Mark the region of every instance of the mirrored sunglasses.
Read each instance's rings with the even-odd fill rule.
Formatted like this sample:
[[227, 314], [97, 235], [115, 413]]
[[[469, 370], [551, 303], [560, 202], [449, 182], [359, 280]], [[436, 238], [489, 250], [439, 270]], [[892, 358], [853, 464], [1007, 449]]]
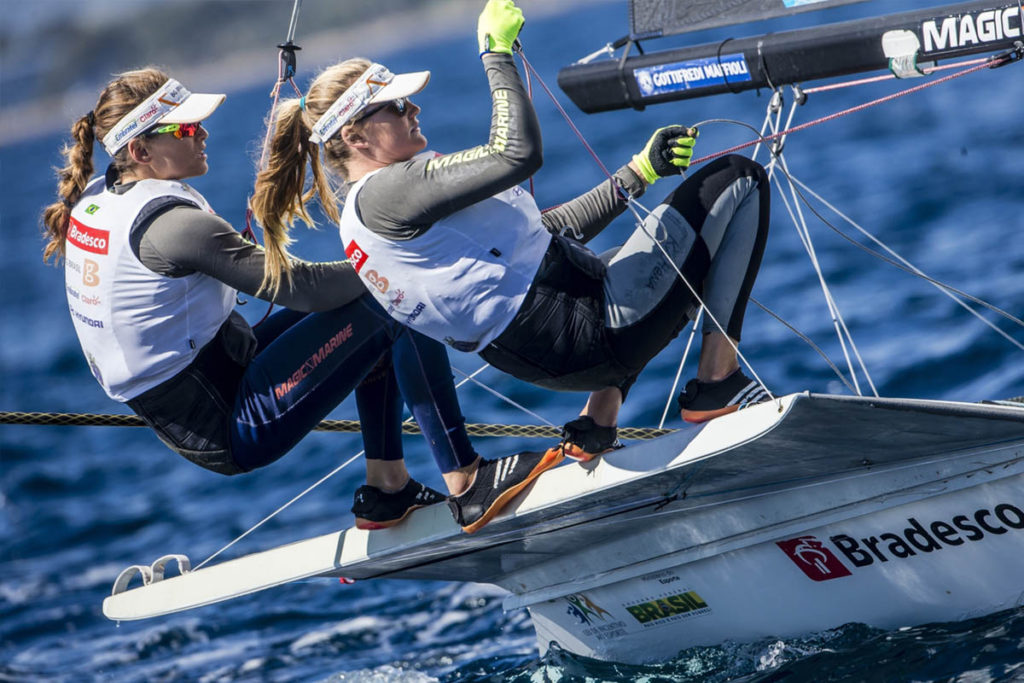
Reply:
[[399, 116], [403, 116], [406, 112], [408, 104], [407, 98], [402, 97], [373, 105], [362, 112], [353, 122], [365, 119], [370, 117], [386, 108], [391, 108], [393, 112]]
[[167, 133], [172, 134], [177, 138], [194, 137], [198, 132], [201, 126], [200, 122], [192, 123], [178, 123], [159, 126], [145, 133], [146, 136], [153, 136]]

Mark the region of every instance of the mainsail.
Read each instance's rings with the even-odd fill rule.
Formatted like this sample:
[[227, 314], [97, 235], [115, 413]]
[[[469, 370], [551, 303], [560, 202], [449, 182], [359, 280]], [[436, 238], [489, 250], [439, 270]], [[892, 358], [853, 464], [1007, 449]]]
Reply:
[[[1011, 49], [1024, 50], [1023, 10], [1020, 2], [976, 1], [808, 28], [630, 56], [628, 48], [638, 40], [631, 36], [617, 43], [628, 47], [622, 58], [572, 64], [559, 71], [558, 84], [582, 111], [592, 113], [630, 107], [641, 109], [650, 104], [762, 88], [770, 88], [862, 72], [887, 69], [903, 77], [923, 74], [922, 69], [939, 60]], [[671, 9], [678, 4], [633, 0], [631, 7], [661, 5], [666, 16], [676, 11]]]
[[665, 36], [723, 26], [765, 20], [796, 13], [862, 2], [867, 0], [631, 0], [630, 5], [630, 18], [631, 36], [634, 40]]

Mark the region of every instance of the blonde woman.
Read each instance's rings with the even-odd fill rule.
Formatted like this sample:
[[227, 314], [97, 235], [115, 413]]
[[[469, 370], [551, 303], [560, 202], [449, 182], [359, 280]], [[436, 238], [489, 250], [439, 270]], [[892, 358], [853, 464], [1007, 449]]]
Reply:
[[[532, 459], [538, 469], [565, 456], [584, 461], [617, 447], [616, 426], [620, 405], [639, 372], [680, 331], [696, 308], [694, 295], [646, 234], [655, 234], [676, 266], [700, 293], [723, 330], [706, 326], [697, 374], [679, 400], [683, 419], [699, 423], [764, 399], [765, 391], [740, 371], [736, 353], [746, 302], [760, 264], [768, 229], [769, 203], [768, 179], [759, 164], [734, 155], [705, 166], [677, 188], [621, 247], [599, 256], [582, 246], [626, 209], [626, 195], [636, 197], [659, 178], [678, 174], [688, 166], [697, 132], [676, 125], [656, 130], [643, 150], [609, 180], [585, 194], [542, 215], [532, 198], [517, 185], [537, 171], [542, 163], [540, 127], [510, 53], [524, 19], [511, 0], [490, 0], [479, 17], [478, 38], [492, 101], [490, 137], [487, 143], [448, 155], [424, 154], [427, 142], [418, 119], [421, 109], [408, 98], [427, 85], [429, 72], [394, 74], [379, 64], [356, 58], [326, 69], [314, 80], [302, 102], [290, 105], [290, 126], [279, 126], [270, 146], [284, 178], [311, 163], [315, 177], [322, 175], [318, 145], [322, 145], [326, 168], [346, 182], [346, 199], [338, 220], [345, 250], [369, 291], [397, 320], [460, 351], [476, 352], [492, 365], [523, 380], [554, 390], [593, 392], [579, 418], [565, 425], [562, 445]], [[304, 213], [307, 195], [269, 176], [258, 181], [253, 205], [264, 224], [278, 224], [283, 238], [290, 218]], [[456, 517], [468, 528], [494, 497], [504, 471], [500, 462], [485, 461], [464, 492], [449, 499]], [[319, 199], [334, 217], [333, 197], [321, 190]]]
[[[401, 454], [401, 414], [403, 395], [423, 430], [442, 472], [456, 477], [478, 458], [465, 433], [444, 346], [393, 321], [367, 293], [349, 262], [274, 261], [259, 247], [243, 239], [186, 180], [208, 172], [205, 121], [225, 96], [192, 93], [156, 68], [121, 73], [103, 89], [94, 110], [74, 123], [59, 178], [58, 200], [44, 211], [45, 259], [64, 259], [67, 298], [73, 323], [93, 375], [112, 399], [128, 404], [172, 450], [205, 468], [228, 476], [266, 466], [287, 452], [354, 389], [363, 423], [368, 483], [357, 490], [353, 508], [359, 528], [384, 528], [398, 523], [413, 509], [444, 500], [444, 496], [409, 477]], [[286, 307], [253, 330], [234, 309], [238, 290]], [[93, 178], [93, 145], [99, 139], [112, 160], [105, 173]]]

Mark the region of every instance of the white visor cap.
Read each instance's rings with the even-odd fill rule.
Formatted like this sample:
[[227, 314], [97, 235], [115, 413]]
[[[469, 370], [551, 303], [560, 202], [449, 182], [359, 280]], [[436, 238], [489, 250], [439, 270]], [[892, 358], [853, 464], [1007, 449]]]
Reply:
[[223, 94], [208, 94], [192, 93], [186, 89], [175, 79], [169, 79], [164, 85], [121, 119], [104, 137], [102, 142], [108, 153], [112, 156], [125, 146], [133, 139], [160, 123], [166, 124], [199, 122], [211, 115], [227, 97]]
[[430, 79], [430, 71], [421, 71], [394, 75], [392, 80], [371, 99], [367, 104], [372, 104], [411, 96], [420, 92], [425, 88]]
[[411, 96], [423, 90], [429, 82], [431, 72], [427, 71], [394, 74], [381, 64], [373, 63], [331, 106], [312, 127], [311, 142], [320, 143], [328, 140], [347, 123], [356, 117], [369, 105]]
[[191, 93], [187, 99], [165, 116], [160, 119], [159, 123], [163, 124], [200, 122], [209, 117], [226, 99], [226, 94]]

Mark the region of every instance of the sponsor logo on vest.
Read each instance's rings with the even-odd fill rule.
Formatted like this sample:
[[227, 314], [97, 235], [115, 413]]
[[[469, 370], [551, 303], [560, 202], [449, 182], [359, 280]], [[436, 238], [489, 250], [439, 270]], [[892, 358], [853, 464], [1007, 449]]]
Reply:
[[404, 290], [400, 289], [396, 289], [394, 292], [394, 298], [391, 299], [389, 306], [387, 310], [388, 315], [391, 315], [401, 304], [405, 297]]
[[803, 536], [798, 538], [776, 543], [797, 565], [808, 577], [815, 581], [824, 581], [851, 575], [851, 573], [829, 549], [813, 536]]
[[425, 308], [425, 303], [422, 302], [418, 302], [411, 313], [407, 316], [405, 320], [405, 324], [408, 325], [412, 324]]
[[98, 205], [94, 204], [90, 204], [85, 210], [86, 213], [92, 215], [96, 213], [99, 209], [100, 208]]
[[936, 52], [1009, 39], [1022, 37], [1022, 19], [1024, 19], [1024, 10], [1017, 6], [994, 9], [990, 9], [978, 12], [923, 21], [921, 28], [925, 53]]
[[707, 614], [710, 609], [706, 602], [694, 591], [686, 592], [662, 597], [647, 601], [625, 606], [625, 608], [639, 623], [647, 625], [659, 625], [669, 619], [673, 621], [699, 614]]
[[370, 268], [364, 276], [367, 281], [382, 294], [387, 292], [389, 288], [389, 282], [387, 278], [378, 274], [376, 270]]
[[360, 248], [354, 240], [349, 242], [348, 246], [346, 247], [345, 252], [350, 261], [353, 265], [354, 269], [359, 272], [369, 256]]
[[97, 254], [108, 254], [108, 249], [109, 231], [91, 228], [71, 218], [69, 230], [67, 234], [67, 240], [81, 249], [85, 251]]
[[[872, 536], [858, 538], [845, 534], [830, 535], [829, 540], [855, 568], [864, 568], [873, 564], [906, 559], [922, 553], [926, 554], [963, 545], [968, 541], [980, 541], [990, 535], [1002, 535], [1014, 530], [1024, 530], [1024, 510], [1014, 504], [1000, 503], [991, 509], [983, 508], [968, 514], [954, 515], [949, 521], [938, 520], [925, 524], [913, 517], [908, 518], [906, 527]], [[812, 535], [776, 543], [811, 579], [819, 581], [851, 575], [851, 571]], [[818, 561], [829, 571], [824, 572], [820, 566], [809, 570]]]
[[81, 264], [74, 260], [70, 258], [66, 258], [65, 263], [67, 268], [77, 273], [81, 273], [82, 269]]
[[73, 317], [87, 326], [99, 329], [103, 329], [104, 325], [102, 321], [87, 317], [77, 311], [73, 307], [70, 310]]
[[89, 259], [84, 259], [83, 264], [82, 277], [84, 285], [92, 287], [96, 286], [100, 284], [99, 269], [99, 263]]
[[275, 398], [280, 399], [289, 393], [305, 378], [310, 374], [330, 355], [353, 335], [352, 323], [350, 323], [333, 336], [312, 355], [284, 382], [274, 387]]
[[68, 296], [88, 305], [99, 305], [101, 299], [97, 296], [84, 295], [69, 285], [66, 285]]

